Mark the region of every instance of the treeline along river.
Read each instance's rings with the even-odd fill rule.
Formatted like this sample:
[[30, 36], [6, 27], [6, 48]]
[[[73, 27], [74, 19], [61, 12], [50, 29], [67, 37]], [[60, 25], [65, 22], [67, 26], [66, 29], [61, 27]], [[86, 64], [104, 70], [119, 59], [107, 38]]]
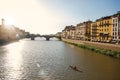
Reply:
[[[79, 48], [69, 44], [63, 42], [58, 40], [55, 38], [53, 38], [49, 41], [47, 41], [43, 38], [37, 38], [33, 41], [29, 39], [24, 39], [17, 42], [12, 43], [5, 45], [0, 46], [0, 80], [120, 80], [120, 60], [103, 55], [84, 49]], [[69, 67], [70, 65], [77, 66], [82, 72], [78, 72]]]

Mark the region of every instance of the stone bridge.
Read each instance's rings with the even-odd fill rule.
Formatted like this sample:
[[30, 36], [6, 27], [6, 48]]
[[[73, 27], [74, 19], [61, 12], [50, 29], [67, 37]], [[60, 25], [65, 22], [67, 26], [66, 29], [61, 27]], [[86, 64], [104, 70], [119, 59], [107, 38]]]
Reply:
[[30, 35], [26, 38], [31, 38], [31, 40], [35, 40], [36, 37], [42, 37], [46, 38], [47, 41], [49, 41], [51, 37], [52, 38], [55, 37], [59, 39], [60, 41], [61, 39], [61, 37], [60, 36], [50, 35], [36, 35], [32, 34]]

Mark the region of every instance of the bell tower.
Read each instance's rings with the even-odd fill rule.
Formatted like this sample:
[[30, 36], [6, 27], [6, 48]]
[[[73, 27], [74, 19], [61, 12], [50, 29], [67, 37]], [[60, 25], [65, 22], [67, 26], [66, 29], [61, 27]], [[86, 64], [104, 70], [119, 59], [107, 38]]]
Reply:
[[5, 24], [5, 20], [6, 19], [2, 18], [2, 22], [1, 25], [4, 26]]

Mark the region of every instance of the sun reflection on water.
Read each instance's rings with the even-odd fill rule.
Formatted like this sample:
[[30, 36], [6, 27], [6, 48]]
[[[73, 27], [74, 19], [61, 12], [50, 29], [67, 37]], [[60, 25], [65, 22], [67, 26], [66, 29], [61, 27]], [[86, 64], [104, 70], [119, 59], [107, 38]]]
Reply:
[[21, 54], [24, 45], [23, 41], [21, 44], [17, 42], [15, 43], [13, 43], [6, 46], [7, 52], [8, 50], [6, 57], [6, 66], [8, 73], [9, 79], [12, 79], [10, 78], [15, 79], [20, 78], [20, 74], [22, 74], [21, 68], [23, 59], [22, 58], [22, 52]]

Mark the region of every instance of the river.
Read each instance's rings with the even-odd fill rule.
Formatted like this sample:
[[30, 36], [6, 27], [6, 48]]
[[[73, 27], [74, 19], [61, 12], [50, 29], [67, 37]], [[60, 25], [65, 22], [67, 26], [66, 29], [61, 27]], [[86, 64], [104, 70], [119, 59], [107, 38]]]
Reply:
[[[47, 41], [43, 38], [36, 38], [35, 40], [25, 39], [21, 40], [17, 42], [12, 43], [1, 46], [0, 47], [0, 80], [120, 80], [120, 60], [114, 59], [114, 58], [103, 55], [84, 49], [79, 48], [69, 44], [67, 44], [54, 38], [53, 38], [49, 41]], [[69, 67], [70, 65], [77, 66], [78, 69], [84, 72], [78, 72]]]

